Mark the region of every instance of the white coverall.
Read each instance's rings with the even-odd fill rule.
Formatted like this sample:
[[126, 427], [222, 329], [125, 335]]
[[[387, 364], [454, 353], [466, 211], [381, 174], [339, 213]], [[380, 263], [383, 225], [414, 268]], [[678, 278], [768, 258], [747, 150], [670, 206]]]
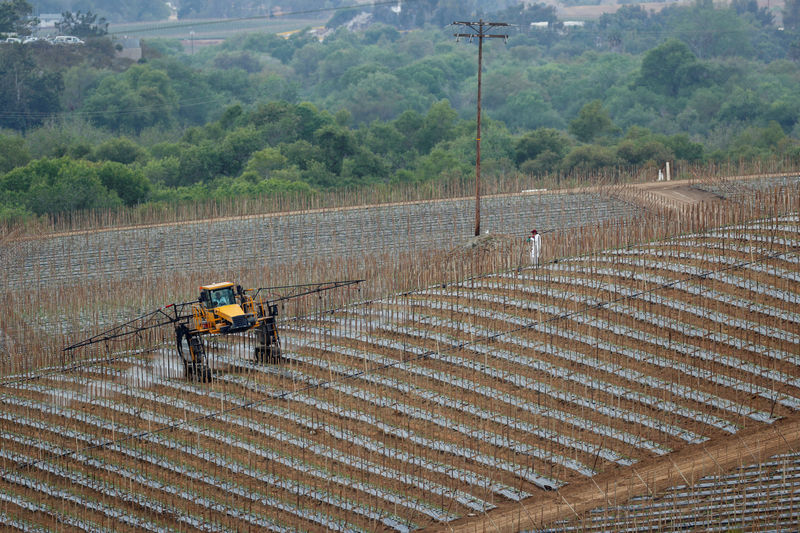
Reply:
[[541, 237], [538, 233], [532, 235], [529, 239], [531, 246], [530, 256], [531, 264], [538, 266], [539, 264], [539, 259], [541, 251]]

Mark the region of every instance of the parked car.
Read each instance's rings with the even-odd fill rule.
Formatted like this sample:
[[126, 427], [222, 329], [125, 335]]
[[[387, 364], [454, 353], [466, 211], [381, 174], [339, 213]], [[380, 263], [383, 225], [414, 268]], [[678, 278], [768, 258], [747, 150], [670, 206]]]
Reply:
[[62, 36], [56, 36], [53, 41], [54, 44], [85, 44], [85, 42], [77, 37], [73, 36], [66, 36], [60, 35]]
[[22, 43], [22, 40], [18, 38], [14, 37], [8, 37], [3, 41], [1, 42], [8, 43]]

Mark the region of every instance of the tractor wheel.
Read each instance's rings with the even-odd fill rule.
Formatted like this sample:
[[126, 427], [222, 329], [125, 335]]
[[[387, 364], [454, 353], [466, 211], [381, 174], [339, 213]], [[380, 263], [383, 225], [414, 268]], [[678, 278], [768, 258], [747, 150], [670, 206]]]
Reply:
[[275, 364], [280, 363], [282, 357], [282, 353], [281, 349], [279, 345], [273, 345], [269, 347], [270, 355], [270, 361]]
[[212, 373], [209, 367], [206, 365], [190, 362], [184, 362], [184, 366], [186, 370], [186, 378], [194, 382], [205, 383], [210, 382], [212, 378]]
[[274, 345], [268, 346], [257, 346], [254, 350], [254, 358], [256, 363], [263, 364], [278, 364], [281, 360], [281, 351], [280, 346]]
[[196, 377], [197, 381], [203, 383], [209, 383], [212, 379], [212, 373], [210, 368], [206, 365], [202, 365], [197, 367], [196, 372]]

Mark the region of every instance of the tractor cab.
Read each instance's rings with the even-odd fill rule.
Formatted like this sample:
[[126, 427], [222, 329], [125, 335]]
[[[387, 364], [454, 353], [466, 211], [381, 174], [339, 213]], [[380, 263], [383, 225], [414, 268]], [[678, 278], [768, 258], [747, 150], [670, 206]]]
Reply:
[[235, 304], [236, 302], [233, 283], [218, 283], [216, 284], [201, 287], [199, 301], [208, 309], [213, 309], [227, 305]]
[[256, 319], [252, 310], [244, 311], [243, 306], [252, 307], [251, 300], [243, 297], [241, 302], [237, 302], [236, 294], [233, 283], [223, 282], [200, 287], [198, 315], [211, 333], [231, 333], [249, 329], [255, 325]]

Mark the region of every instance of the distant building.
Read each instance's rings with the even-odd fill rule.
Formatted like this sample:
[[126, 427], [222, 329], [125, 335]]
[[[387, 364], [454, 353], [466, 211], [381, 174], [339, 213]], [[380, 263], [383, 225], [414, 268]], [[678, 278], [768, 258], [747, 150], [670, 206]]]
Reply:
[[539, 21], [530, 23], [530, 28], [537, 30], [544, 30], [553, 27], [557, 28], [566, 29], [572, 28], [581, 27], [585, 26], [585, 21], [576, 21], [571, 21], [555, 22]]

